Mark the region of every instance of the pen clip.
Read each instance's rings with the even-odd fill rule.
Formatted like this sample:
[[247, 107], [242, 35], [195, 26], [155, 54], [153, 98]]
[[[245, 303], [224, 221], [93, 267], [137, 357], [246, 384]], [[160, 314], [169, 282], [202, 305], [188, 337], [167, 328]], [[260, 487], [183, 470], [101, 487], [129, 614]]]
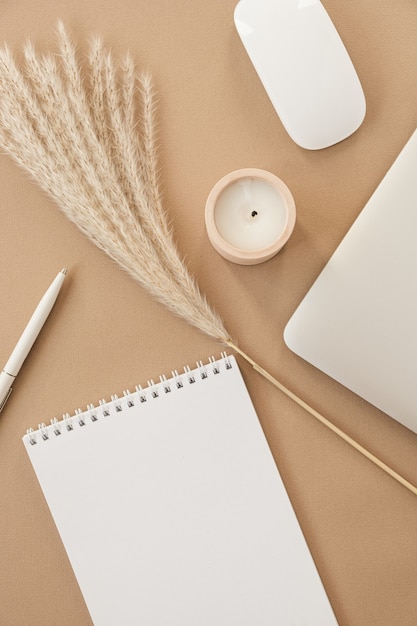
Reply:
[[2, 401], [0, 405], [0, 413], [1, 413], [12, 391], [12, 387], [10, 387], [6, 395]]

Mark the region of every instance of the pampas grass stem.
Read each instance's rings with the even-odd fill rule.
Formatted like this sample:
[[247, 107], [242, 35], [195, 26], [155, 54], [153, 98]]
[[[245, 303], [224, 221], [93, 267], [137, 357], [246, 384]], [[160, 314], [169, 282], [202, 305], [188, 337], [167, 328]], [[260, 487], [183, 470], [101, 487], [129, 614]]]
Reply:
[[231, 340], [227, 340], [227, 345], [231, 348], [253, 367], [253, 369], [265, 378], [284, 394], [318, 421], [374, 464], [399, 483], [415, 495], [417, 495], [417, 487], [411, 483], [360, 444], [300, 398], [259, 365], [249, 356], [243, 351]]

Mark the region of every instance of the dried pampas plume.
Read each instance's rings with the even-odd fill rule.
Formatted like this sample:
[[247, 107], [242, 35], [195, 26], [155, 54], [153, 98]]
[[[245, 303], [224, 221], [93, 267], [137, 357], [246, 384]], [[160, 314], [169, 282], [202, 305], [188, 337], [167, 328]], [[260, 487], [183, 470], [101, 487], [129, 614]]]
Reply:
[[[178, 253], [163, 207], [158, 187], [154, 121], [154, 100], [149, 75], [136, 73], [133, 61], [129, 54], [118, 67], [98, 37], [91, 44], [84, 78], [82, 77], [75, 49], [63, 25], [58, 23], [59, 55], [38, 55], [29, 42], [23, 49], [23, 64], [19, 68], [7, 46], [0, 51], [0, 146], [51, 195], [69, 219], [159, 301], [190, 324], [239, 353], [252, 367], [306, 411], [405, 487], [417, 495], [417, 488], [406, 480], [285, 387], [241, 350], [230, 337], [220, 318], [205, 299]], [[139, 92], [140, 110], [136, 111], [136, 99]]]
[[[117, 68], [109, 52], [105, 51], [99, 38], [92, 42], [88, 59], [89, 86], [83, 83], [74, 48], [63, 26], [59, 24], [60, 56], [46, 55], [38, 58], [31, 44], [24, 46], [24, 67], [19, 70], [7, 46], [0, 54], [0, 144], [56, 201], [68, 218], [158, 300], [204, 332], [223, 341], [228, 337], [220, 319], [205, 300], [178, 254], [163, 209], [157, 182], [154, 130], [154, 105], [150, 78], [146, 74], [137, 76], [131, 56], [126, 56], [122, 65]], [[141, 94], [141, 128], [135, 133], [135, 99], [138, 87]]]

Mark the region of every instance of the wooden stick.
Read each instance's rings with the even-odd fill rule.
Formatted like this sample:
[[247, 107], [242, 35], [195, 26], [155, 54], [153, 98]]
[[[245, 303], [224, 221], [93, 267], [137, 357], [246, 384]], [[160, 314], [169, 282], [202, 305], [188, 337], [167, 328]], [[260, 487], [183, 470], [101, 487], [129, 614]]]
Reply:
[[229, 338], [226, 342], [230, 347], [242, 357], [260, 374], [287, 396], [311, 415], [359, 452], [415, 495], [417, 495], [417, 487], [408, 481], [360, 444], [310, 406], [281, 383], [255, 362], [244, 352], [234, 344]]

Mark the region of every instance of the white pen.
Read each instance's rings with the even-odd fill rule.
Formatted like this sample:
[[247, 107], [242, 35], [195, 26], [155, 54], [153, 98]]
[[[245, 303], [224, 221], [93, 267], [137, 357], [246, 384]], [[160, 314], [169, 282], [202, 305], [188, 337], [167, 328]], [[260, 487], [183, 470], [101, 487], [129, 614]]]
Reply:
[[64, 280], [67, 270], [63, 269], [56, 277], [43, 296], [18, 341], [0, 376], [0, 413], [3, 408], [12, 390], [12, 385], [23, 363], [34, 343], [48, 317], [56, 300]]

